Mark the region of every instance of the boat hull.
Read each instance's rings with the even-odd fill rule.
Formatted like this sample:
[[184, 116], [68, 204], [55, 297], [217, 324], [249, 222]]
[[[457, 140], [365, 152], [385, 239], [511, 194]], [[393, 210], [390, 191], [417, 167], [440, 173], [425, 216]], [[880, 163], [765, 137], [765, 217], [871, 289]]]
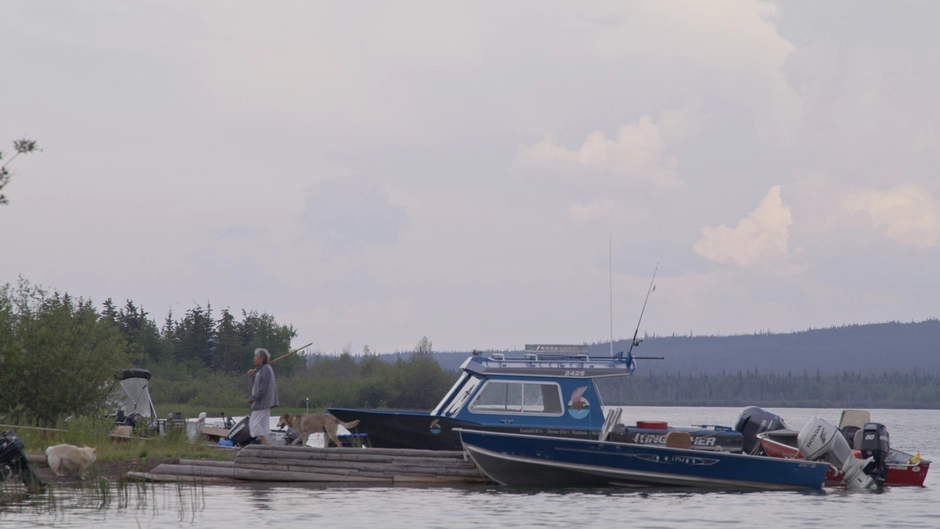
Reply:
[[368, 445], [377, 448], [396, 448], [442, 450], [462, 450], [460, 441], [453, 429], [460, 428], [511, 433], [536, 432], [545, 432], [550, 431], [557, 436], [585, 439], [597, 438], [598, 431], [580, 427], [573, 427], [562, 424], [551, 428], [543, 427], [539, 428], [524, 424], [514, 425], [488, 425], [445, 417], [435, 416], [422, 412], [366, 410], [353, 409], [331, 408], [328, 412], [344, 422], [360, 421], [354, 430], [368, 434]]
[[[931, 461], [921, 460], [915, 463], [910, 463], [910, 455], [893, 449], [889, 457], [895, 461], [889, 460], [887, 464], [887, 473], [883, 484], [887, 486], [923, 486]], [[785, 436], [774, 437], [775, 432], [767, 432], [758, 436], [762, 448], [767, 455], [771, 457], [791, 459], [799, 459], [803, 457], [797, 448], [786, 443], [789, 439]], [[830, 467], [827, 476], [827, 485], [841, 485], [845, 475]], [[854, 450], [856, 457], [861, 457], [860, 451]]]
[[489, 479], [504, 485], [534, 487], [630, 486], [651, 487], [685, 487], [689, 488], [817, 490], [822, 489], [828, 464], [822, 463], [725, 453], [608, 442], [457, 429], [465, 451]]

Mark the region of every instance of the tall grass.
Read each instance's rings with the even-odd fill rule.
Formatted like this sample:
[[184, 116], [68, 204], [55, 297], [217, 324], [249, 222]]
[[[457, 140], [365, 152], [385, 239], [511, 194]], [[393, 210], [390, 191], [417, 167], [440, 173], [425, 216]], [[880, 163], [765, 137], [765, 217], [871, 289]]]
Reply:
[[109, 436], [115, 425], [111, 419], [88, 417], [75, 417], [61, 425], [63, 431], [55, 432], [30, 428], [22, 428], [15, 431], [23, 441], [27, 452], [44, 452], [47, 447], [62, 443], [83, 446], [96, 447], [96, 461], [103, 463], [113, 461], [145, 461], [149, 458], [171, 459], [176, 458], [204, 458], [225, 460], [234, 458], [234, 452], [213, 449], [205, 442], [190, 443], [185, 432], [169, 432], [164, 436], [159, 436], [154, 433], [151, 437], [133, 437], [128, 440], [117, 440]]

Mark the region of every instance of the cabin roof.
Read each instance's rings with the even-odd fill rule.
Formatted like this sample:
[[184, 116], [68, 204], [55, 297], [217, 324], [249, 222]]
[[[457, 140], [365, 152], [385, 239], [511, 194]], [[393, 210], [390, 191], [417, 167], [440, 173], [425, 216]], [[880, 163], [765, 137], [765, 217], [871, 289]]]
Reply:
[[587, 354], [546, 354], [527, 353], [523, 358], [506, 358], [498, 353], [488, 357], [474, 356], [467, 359], [461, 367], [465, 371], [480, 376], [518, 376], [566, 378], [592, 378], [631, 375], [636, 367], [631, 358], [611, 357], [590, 358]]

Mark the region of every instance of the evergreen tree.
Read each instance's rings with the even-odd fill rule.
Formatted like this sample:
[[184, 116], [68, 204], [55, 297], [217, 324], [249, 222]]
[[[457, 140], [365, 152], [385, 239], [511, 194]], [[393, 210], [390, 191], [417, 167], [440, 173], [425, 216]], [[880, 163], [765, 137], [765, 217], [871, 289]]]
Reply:
[[238, 371], [244, 363], [244, 359], [247, 355], [247, 350], [242, 343], [241, 336], [239, 330], [239, 324], [227, 309], [223, 309], [217, 328], [217, 340], [211, 368], [223, 371]]

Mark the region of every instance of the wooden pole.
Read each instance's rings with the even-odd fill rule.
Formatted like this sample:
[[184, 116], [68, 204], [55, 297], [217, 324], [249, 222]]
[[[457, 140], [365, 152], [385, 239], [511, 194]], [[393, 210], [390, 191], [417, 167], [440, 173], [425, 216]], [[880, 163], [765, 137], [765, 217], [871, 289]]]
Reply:
[[[286, 357], [296, 353], [312, 345], [312, 342], [301, 347], [288, 352], [273, 360], [271, 360], [267, 363], [272, 364]], [[246, 373], [250, 376], [256, 372], [256, 368], [252, 368]]]

